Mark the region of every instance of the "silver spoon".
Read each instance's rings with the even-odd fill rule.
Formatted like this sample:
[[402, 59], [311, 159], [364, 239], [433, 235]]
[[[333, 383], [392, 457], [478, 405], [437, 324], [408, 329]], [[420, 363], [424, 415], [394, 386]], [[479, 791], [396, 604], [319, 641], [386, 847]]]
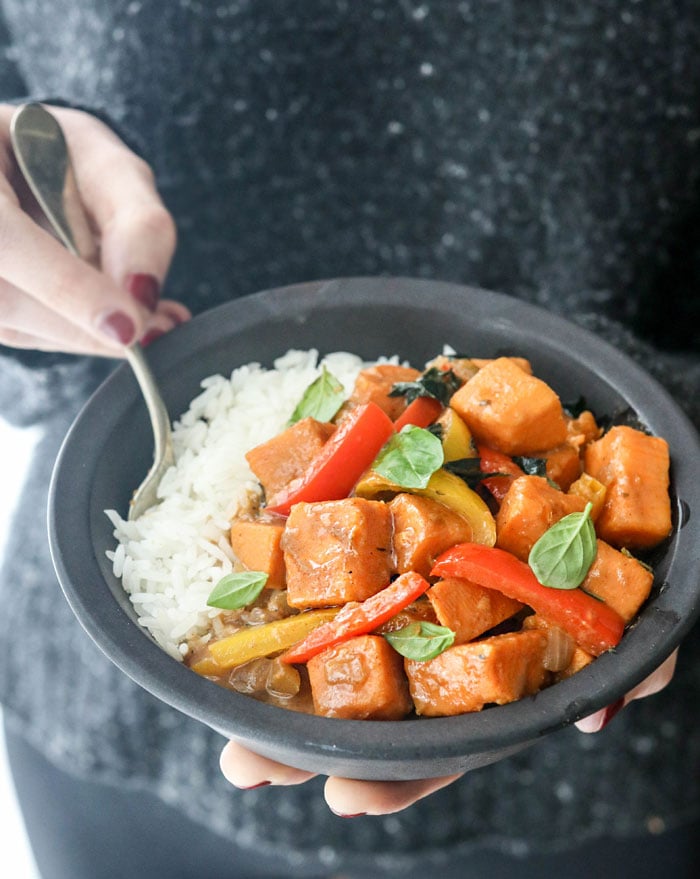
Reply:
[[[61, 128], [55, 117], [39, 103], [21, 105], [15, 112], [11, 122], [11, 139], [17, 162], [33, 194], [57, 236], [70, 252], [94, 265], [98, 265], [98, 249], [80, 198], [66, 142]], [[133, 494], [128, 513], [129, 520], [136, 519], [157, 502], [157, 486], [164, 473], [174, 462], [169, 415], [152, 373], [141, 348], [136, 342], [126, 349], [126, 357], [132, 368], [146, 403], [154, 434], [154, 458], [152, 466], [142, 483]]]

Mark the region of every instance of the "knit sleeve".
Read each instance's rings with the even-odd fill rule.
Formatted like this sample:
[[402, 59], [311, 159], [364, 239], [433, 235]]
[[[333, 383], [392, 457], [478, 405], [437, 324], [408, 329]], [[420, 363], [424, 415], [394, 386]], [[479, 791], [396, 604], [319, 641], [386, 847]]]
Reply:
[[3, 18], [2, 12], [0, 9], [0, 88], [3, 100], [22, 95], [26, 93], [26, 86], [15, 61], [11, 38]]

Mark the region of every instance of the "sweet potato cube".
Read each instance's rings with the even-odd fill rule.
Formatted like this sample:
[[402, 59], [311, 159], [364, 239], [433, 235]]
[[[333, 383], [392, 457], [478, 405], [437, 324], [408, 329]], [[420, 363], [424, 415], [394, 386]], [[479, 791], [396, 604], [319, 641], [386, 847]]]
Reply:
[[395, 383], [414, 381], [421, 375], [420, 371], [410, 367], [391, 364], [380, 364], [362, 370], [357, 376], [353, 390], [346, 405], [350, 407], [369, 402], [373, 402], [377, 405], [393, 420], [399, 417], [406, 407], [406, 399], [402, 396], [390, 397], [389, 394]]
[[407, 715], [413, 708], [401, 657], [382, 636], [366, 635], [351, 639], [312, 658], [307, 664], [315, 713], [332, 718], [367, 720], [398, 720]]
[[671, 530], [671, 509], [669, 493], [669, 451], [667, 442], [661, 438], [650, 436], [628, 426], [617, 426], [612, 428], [600, 439], [587, 446], [584, 453], [584, 469], [607, 487], [604, 505], [595, 525], [600, 537], [614, 546], [635, 549], [651, 548], [668, 536]]
[[[493, 362], [493, 358], [470, 358], [445, 355], [439, 355], [428, 363], [428, 367], [432, 367], [443, 370], [451, 370], [459, 380], [463, 383], [471, 379], [477, 371], [488, 364]], [[532, 368], [530, 362], [526, 358], [514, 356], [508, 358], [528, 374], [532, 374]]]
[[450, 404], [465, 421], [477, 440], [510, 455], [530, 455], [540, 450], [553, 448], [563, 443], [566, 438], [566, 424], [560, 400], [554, 391], [543, 381], [527, 373], [509, 358], [501, 357], [487, 364], [452, 396]]
[[601, 599], [619, 613], [627, 623], [631, 621], [649, 596], [653, 582], [653, 573], [636, 559], [621, 552], [599, 539], [597, 543], [597, 554], [582, 584], [582, 588]]
[[413, 570], [427, 578], [435, 560], [440, 553], [458, 543], [472, 540], [472, 530], [470, 524], [458, 514], [436, 501], [407, 493], [400, 493], [393, 498], [389, 505], [393, 518], [393, 546], [396, 571], [400, 573]]
[[522, 604], [492, 589], [486, 589], [465, 579], [457, 578], [446, 578], [435, 583], [426, 593], [440, 624], [455, 631], [455, 643], [460, 644], [470, 641], [517, 613], [521, 609]]
[[[530, 361], [524, 357], [512, 356], [507, 358], [510, 360], [522, 370], [531, 375], [533, 371]], [[476, 367], [480, 369], [493, 362], [494, 358], [472, 358], [471, 361]]]
[[586, 499], [574, 494], [566, 494], [550, 486], [545, 478], [536, 476], [522, 476], [513, 481], [502, 502], [496, 517], [497, 546], [510, 552], [525, 562], [533, 545], [546, 530], [566, 515], [585, 510]]
[[247, 452], [245, 456], [251, 469], [262, 485], [269, 499], [284, 488], [294, 479], [302, 476], [313, 459], [321, 450], [336, 427], [332, 424], [318, 421], [309, 417], [299, 421], [268, 441], [257, 446]]
[[332, 606], [352, 601], [361, 601], [373, 595], [388, 584], [392, 567], [391, 539], [392, 535], [392, 517], [387, 503], [359, 498], [349, 498], [336, 501], [297, 504], [292, 507], [282, 538], [287, 580], [287, 598], [289, 606], [297, 608]]
[[446, 716], [481, 710], [487, 704], [504, 704], [537, 692], [549, 678], [543, 664], [547, 635], [539, 629], [495, 636], [483, 640], [451, 647], [435, 658], [425, 662], [405, 659], [405, 667], [416, 712], [426, 716]]
[[600, 437], [602, 433], [602, 429], [598, 425], [592, 412], [588, 410], [584, 410], [575, 418], [567, 418], [567, 441], [580, 450], [584, 446]]
[[230, 532], [230, 542], [235, 555], [248, 570], [264, 572], [268, 574], [267, 587], [272, 588], [283, 588], [285, 583], [285, 570], [283, 552], [280, 544], [285, 525], [276, 523], [238, 519], [233, 521]]
[[538, 456], [546, 462], [546, 474], [548, 478], [559, 486], [563, 491], [567, 491], [571, 485], [581, 475], [581, 463], [578, 449], [567, 442], [550, 450], [540, 452]]

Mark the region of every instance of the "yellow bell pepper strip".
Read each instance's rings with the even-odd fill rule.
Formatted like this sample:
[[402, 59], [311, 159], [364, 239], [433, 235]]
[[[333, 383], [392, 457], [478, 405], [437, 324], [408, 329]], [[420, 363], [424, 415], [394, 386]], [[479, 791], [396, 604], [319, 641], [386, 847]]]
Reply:
[[509, 597], [528, 605], [545, 619], [567, 631], [581, 648], [596, 656], [615, 647], [621, 640], [625, 624], [621, 616], [607, 604], [592, 597], [579, 588], [564, 590], [542, 586], [528, 565], [502, 549], [470, 543], [456, 545], [439, 556], [431, 571], [432, 576], [462, 578], [486, 588], [496, 590]]
[[442, 412], [443, 408], [442, 404], [436, 399], [432, 397], [423, 396], [418, 397], [409, 404], [401, 415], [394, 421], [394, 428], [398, 432], [406, 425], [413, 425], [422, 428], [426, 428], [436, 420]]
[[452, 409], [448, 407], [436, 421], [443, 428], [442, 439], [444, 458], [446, 462], [456, 461], [466, 458], [473, 458], [477, 456], [477, 451], [470, 431], [463, 419]]
[[199, 675], [204, 676], [220, 676], [226, 673], [226, 669], [224, 669], [208, 654], [204, 654], [195, 662], [188, 663], [190, 669], [194, 671]]
[[374, 471], [368, 471], [355, 486], [353, 494], [368, 499], [388, 499], [401, 492], [407, 492], [435, 500], [462, 516], [472, 528], [472, 542], [493, 546], [496, 541], [496, 527], [494, 518], [484, 500], [459, 477], [443, 469], [439, 469], [431, 477], [425, 489], [406, 489], [389, 481]]
[[283, 662], [297, 664], [306, 662], [314, 656], [327, 649], [357, 636], [369, 633], [385, 623], [429, 589], [429, 582], [416, 572], [410, 571], [401, 575], [386, 587], [371, 597], [361, 602], [350, 602], [344, 606], [333, 620], [317, 628], [298, 644], [294, 646], [280, 657]]
[[431, 478], [427, 487], [418, 493], [443, 504], [460, 514], [470, 525], [472, 529], [472, 539], [474, 543], [492, 546], [496, 543], [496, 527], [494, 518], [485, 501], [460, 478], [444, 469], [439, 469]]
[[313, 502], [345, 499], [361, 475], [371, 464], [385, 443], [395, 431], [394, 424], [382, 409], [374, 403], [370, 402], [353, 408], [340, 422], [337, 428], [313, 460], [304, 474], [270, 500], [266, 507], [267, 512], [287, 516], [292, 505], [301, 502]]
[[337, 615], [339, 608], [330, 608], [304, 612], [265, 624], [242, 629], [209, 645], [208, 654], [190, 667], [199, 674], [218, 674], [252, 660], [276, 654], [294, 645], [318, 627], [329, 622]]

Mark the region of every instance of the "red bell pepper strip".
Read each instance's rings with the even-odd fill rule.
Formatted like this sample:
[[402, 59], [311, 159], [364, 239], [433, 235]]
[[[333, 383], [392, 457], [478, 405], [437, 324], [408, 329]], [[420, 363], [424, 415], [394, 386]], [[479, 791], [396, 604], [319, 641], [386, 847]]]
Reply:
[[514, 478], [525, 475], [524, 471], [507, 455], [489, 447], [478, 444], [477, 448], [480, 461], [480, 470], [485, 473], [496, 473], [505, 475], [491, 476], [484, 479], [480, 482], [500, 504], [507, 492]]
[[426, 428], [436, 420], [442, 412], [443, 408], [442, 404], [436, 399], [432, 397], [421, 396], [409, 403], [403, 413], [395, 420], [394, 425], [396, 432], [400, 431], [405, 425], [412, 425], [421, 428]]
[[389, 620], [425, 592], [429, 587], [428, 581], [412, 570], [403, 574], [379, 592], [362, 602], [350, 602], [342, 608], [334, 619], [317, 627], [305, 638], [282, 655], [281, 660], [286, 663], [304, 663], [322, 651], [360, 635], [367, 634]]
[[302, 476], [292, 481], [287, 487], [272, 498], [265, 508], [268, 512], [288, 516], [292, 505], [301, 502], [312, 502], [343, 499], [348, 496], [362, 474], [374, 460], [382, 447], [394, 432], [394, 424], [382, 409], [374, 403], [370, 402], [356, 407], [346, 415]]
[[609, 606], [587, 594], [579, 588], [568, 590], [555, 589], [541, 585], [528, 565], [502, 549], [471, 543], [457, 544], [439, 556], [431, 572], [431, 576], [464, 578], [483, 587], [496, 590], [529, 606], [548, 620], [568, 632], [583, 649], [596, 656], [616, 646], [621, 640], [625, 624], [621, 616]]

